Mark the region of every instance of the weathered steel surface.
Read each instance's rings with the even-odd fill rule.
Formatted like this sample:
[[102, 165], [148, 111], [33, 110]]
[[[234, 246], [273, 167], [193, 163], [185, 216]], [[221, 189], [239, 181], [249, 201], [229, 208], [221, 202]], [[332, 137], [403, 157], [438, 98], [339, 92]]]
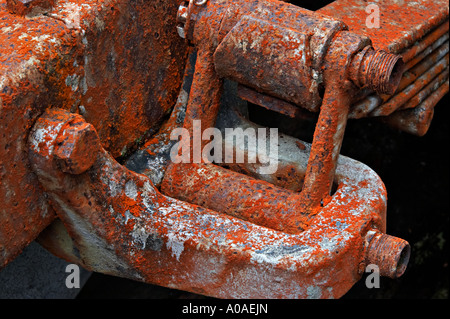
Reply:
[[[403, 274], [410, 254], [407, 241], [386, 235], [386, 191], [380, 178], [365, 165], [339, 155], [348, 117], [383, 116], [387, 123], [418, 135], [425, 134], [432, 117], [434, 105], [448, 90], [448, 9], [439, 1], [410, 2], [402, 12], [399, 1], [382, 1], [383, 31], [364, 28], [366, 1], [339, 0], [315, 13], [277, 0], [210, 0], [200, 4], [189, 1], [162, 0], [149, 2], [119, 1], [88, 1], [30, 2], [30, 11], [18, 8], [25, 1], [9, 0], [0, 4], [0, 147], [0, 196], [6, 199], [0, 206], [0, 267], [10, 261], [58, 215], [59, 219], [41, 237], [42, 244], [55, 254], [95, 271], [217, 297], [260, 298], [324, 298], [341, 296], [360, 278], [366, 264], [376, 263], [384, 276], [395, 278]], [[227, 78], [239, 82], [239, 96], [295, 118], [301, 116], [296, 106], [319, 113], [312, 145], [286, 136], [280, 142], [279, 171], [268, 175], [257, 175], [258, 163], [231, 164], [229, 170], [209, 164], [172, 164], [169, 155], [172, 144], [169, 133], [175, 128], [187, 128], [192, 142], [195, 120], [200, 120], [202, 128], [214, 127], [225, 113], [234, 128], [253, 125], [236, 118], [224, 104], [223, 85]], [[146, 142], [127, 162], [138, 174], [118, 163]], [[412, 19], [421, 19], [414, 27], [407, 24]], [[187, 61], [188, 48], [196, 60]]]
[[178, 1], [165, 0], [140, 3], [132, 1], [89, 1], [58, 1], [47, 15], [31, 13], [27, 16], [12, 14], [7, 10], [5, 1], [0, 1], [0, 129], [2, 136], [0, 143], [0, 199], [0, 267], [9, 261], [53, 219], [54, 215], [39, 184], [28, 166], [26, 158], [26, 138], [34, 121], [46, 108], [59, 106], [80, 114], [96, 127], [103, 145], [116, 157], [124, 155], [137, 146], [148, 135], [156, 132], [164, 115], [170, 112], [177, 97], [183, 75], [186, 53], [186, 44], [172, 31], [175, 26]]
[[[79, 262], [88, 269], [217, 297], [256, 298], [315, 298], [340, 297], [360, 276], [364, 265], [383, 254], [378, 245], [370, 245], [372, 236], [385, 229], [385, 190], [382, 182], [368, 167], [349, 159], [341, 158], [338, 173], [340, 186], [332, 201], [303, 233], [293, 236], [164, 196], [155, 188], [147, 177], [128, 171], [103, 150], [98, 150], [96, 162], [84, 173], [75, 175], [62, 172], [55, 163], [53, 154], [58, 150], [57, 137], [65, 132], [63, 127], [80, 116], [54, 109], [48, 111], [39, 119], [30, 135], [30, 160], [41, 182], [49, 193], [53, 203], [72, 240], [59, 249], [61, 256]], [[386, 256], [387, 267], [397, 269], [398, 258]], [[405, 248], [404, 244], [394, 251], [396, 256]], [[60, 122], [60, 130], [55, 130], [54, 122]], [[78, 257], [74, 256], [72, 244], [76, 249]]]
[[[250, 16], [244, 16], [232, 29], [220, 44], [215, 53], [215, 63], [217, 72], [223, 77], [231, 78], [242, 84], [256, 89], [267, 94], [296, 104], [313, 111], [317, 111], [322, 101], [319, 92], [320, 81], [322, 80], [322, 72], [314, 74], [313, 65], [321, 65], [323, 61], [315, 61], [312, 53], [314, 49], [311, 45], [315, 40], [311, 38], [322, 36], [321, 32], [313, 36], [312, 30], [322, 30], [318, 27], [311, 27], [311, 30], [296, 30], [293, 26], [285, 27], [276, 24], [272, 21], [266, 21]], [[318, 19], [312, 26], [319, 25]], [[334, 34], [327, 30], [331, 36]], [[253, 12], [253, 15], [259, 16]], [[311, 11], [310, 15], [314, 16]]]
[[[439, 48], [429, 56], [409, 70], [405, 72], [403, 77], [400, 83], [396, 94], [392, 96], [383, 96], [373, 95], [366, 99], [353, 105], [351, 116], [353, 118], [360, 118], [373, 115], [376, 116], [386, 116], [391, 114], [398, 109], [400, 109], [416, 95], [420, 93], [423, 88], [433, 81], [436, 77], [445, 72], [448, 67], [448, 43]], [[409, 107], [415, 107], [417, 104]]]
[[209, 164], [173, 164], [168, 167], [160, 191], [169, 196], [242, 219], [266, 227], [283, 232], [296, 234], [306, 229], [308, 224], [309, 217], [301, 213], [299, 193], [290, 191], [239, 173]]
[[48, 203], [47, 198], [29, 165], [27, 158], [27, 136], [34, 121], [47, 105], [55, 104], [70, 105], [74, 97], [72, 90], [64, 84], [66, 78], [75, 73], [72, 56], [77, 56], [76, 39], [61, 21], [40, 16], [31, 19], [27, 19], [11, 14], [6, 10], [6, 4], [3, 0], [0, 4], [0, 154], [0, 268], [9, 262], [54, 219], [54, 213]]
[[[440, 81], [442, 87], [431, 92], [428, 86], [438, 77], [448, 79], [448, 51], [449, 9], [447, 1], [399, 1], [389, 0], [376, 3], [380, 14], [380, 28], [369, 28], [365, 20], [369, 14], [365, 11], [369, 3], [359, 0], [338, 0], [322, 8], [318, 12], [338, 18], [345, 22], [353, 32], [370, 37], [375, 47], [393, 53], [400, 54], [405, 62], [406, 71], [397, 92], [392, 95], [384, 95], [370, 94], [364, 99], [354, 103], [349, 114], [349, 118], [360, 118], [370, 116], [381, 116], [385, 122], [394, 127], [416, 135], [424, 135], [430, 126], [433, 115], [433, 108], [447, 90], [444, 81]], [[399, 110], [413, 107], [415, 111], [404, 112]], [[424, 108], [424, 96], [429, 97]]]
[[385, 119], [384, 120], [393, 127], [418, 136], [422, 136], [426, 134], [431, 124], [434, 113], [434, 108], [436, 105], [449, 91], [448, 72], [446, 82], [439, 86], [432, 94], [428, 96], [416, 106], [414, 108], [406, 110], [401, 110], [394, 113]]
[[55, 4], [55, 0], [6, 0], [8, 10], [12, 13], [24, 16], [30, 14], [38, 14], [50, 11]]
[[399, 54], [416, 43], [417, 41], [425, 36], [437, 26], [448, 20], [449, 9], [448, 2], [443, 0], [433, 1], [429, 0], [409, 1], [385, 0], [374, 3], [379, 6], [380, 12], [380, 28], [372, 28], [365, 22], [369, 14], [365, 11], [369, 2], [361, 0], [337, 0], [316, 11], [318, 12], [342, 20], [349, 28], [353, 32], [369, 37], [372, 41], [374, 47], [389, 52]]
[[[300, 105], [308, 110], [315, 111], [321, 106], [303, 190], [300, 211], [306, 215], [315, 214], [328, 200], [333, 181], [336, 162], [345, 129], [350, 102], [357, 91], [357, 87], [373, 89], [379, 93], [390, 94], [394, 92], [399, 83], [403, 71], [401, 57], [372, 49], [369, 38], [346, 31], [346, 26], [340, 22], [280, 1], [236, 1], [214, 0], [198, 8], [182, 5], [179, 15], [188, 22], [185, 26], [185, 34], [192, 34], [191, 40], [199, 49], [199, 75], [206, 74], [209, 83], [203, 83], [201, 94], [195, 83], [190, 98], [198, 107], [188, 104], [185, 126], [191, 129], [192, 120], [202, 120], [202, 127], [211, 127], [217, 114], [218, 106], [218, 78], [228, 78], [266, 94]], [[209, 98], [213, 91], [215, 98]], [[211, 62], [211, 52], [215, 53]], [[320, 87], [325, 93], [321, 96]]]

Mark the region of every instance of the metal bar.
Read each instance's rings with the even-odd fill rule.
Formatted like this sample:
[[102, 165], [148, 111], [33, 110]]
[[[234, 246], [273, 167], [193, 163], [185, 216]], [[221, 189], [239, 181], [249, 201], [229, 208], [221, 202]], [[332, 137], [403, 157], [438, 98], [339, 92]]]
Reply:
[[405, 62], [409, 62], [410, 61], [419, 54], [434, 43], [439, 41], [439, 39], [447, 34], [448, 38], [449, 24], [448, 20], [442, 24], [435, 29], [417, 43], [411, 47], [407, 49], [401, 54]]
[[[374, 48], [384, 50], [391, 53], [398, 54], [407, 50], [429, 34], [431, 30], [436, 30], [435, 39], [439, 38], [438, 33], [444, 34], [448, 28], [448, 22], [449, 10], [448, 1], [444, 0], [401, 1], [395, 0], [385, 0], [376, 2], [380, 10], [381, 16], [379, 28], [371, 28], [367, 25], [366, 20], [368, 16], [366, 10], [369, 3], [364, 0], [337, 0], [316, 11], [342, 20], [348, 26], [349, 30], [358, 34], [366, 36], [372, 40]], [[419, 52], [419, 48], [426, 47], [435, 41], [427, 40], [428, 45], [420, 45], [407, 54], [413, 57]], [[447, 27], [442, 25], [447, 22]]]
[[[311, 52], [311, 40], [309, 35], [310, 31], [306, 32], [279, 26], [270, 21], [263, 20], [249, 16], [244, 16], [231, 30], [220, 44], [215, 53], [215, 61], [216, 69], [220, 76], [230, 78], [246, 86], [269, 95], [298, 105], [313, 111], [317, 111], [322, 101], [318, 93], [318, 85], [313, 76], [313, 66], [315, 62]], [[236, 45], [244, 42], [245, 45]]]
[[[449, 50], [449, 41], [443, 44], [418, 64], [404, 73], [402, 80], [399, 85], [397, 92], [399, 92], [403, 90], [412, 83], [419, 77], [427, 71], [439, 61], [448, 54]], [[385, 99], [390, 97], [383, 96], [384, 100]]]
[[422, 136], [426, 134], [430, 126], [434, 113], [434, 108], [436, 105], [449, 90], [449, 80], [440, 87], [422, 103], [413, 109], [410, 109], [398, 111], [383, 119], [388, 124], [393, 127], [417, 136]]
[[350, 102], [350, 96], [344, 91], [340, 85], [330, 82], [326, 89], [323, 102], [314, 134], [311, 152], [306, 172], [304, 185], [301, 193], [300, 210], [307, 215], [314, 214], [319, 209], [326, 205], [330, 198], [330, 193], [334, 178], [336, 164], [345, 130]]
[[[213, 52], [209, 46], [205, 45], [204, 47], [200, 47], [198, 51], [193, 81], [189, 96], [184, 123], [183, 127], [188, 130], [190, 138], [180, 140], [183, 145], [189, 143], [186, 148], [182, 146], [182, 149], [190, 149], [190, 159], [197, 163], [201, 161], [201, 152], [196, 152], [197, 149], [202, 149], [203, 141], [199, 141], [201, 145], [195, 145], [194, 135], [194, 130], [205, 128], [214, 127], [219, 108], [222, 89], [222, 82], [215, 70]], [[200, 121], [201, 127], [197, 128], [194, 121]]]
[[166, 195], [190, 203], [243, 219], [262, 226], [292, 234], [298, 233], [306, 229], [309, 218], [298, 210], [300, 197], [298, 193], [287, 190], [266, 182], [211, 164], [171, 164], [167, 170], [161, 188], [161, 192]]
[[238, 92], [239, 97], [249, 102], [263, 107], [270, 110], [283, 114], [292, 118], [298, 117], [300, 113], [300, 108], [295, 105], [285, 101], [268, 95], [262, 94], [254, 90], [239, 84], [238, 88]]
[[406, 71], [410, 69], [420, 62], [424, 59], [435, 50], [445, 43], [447, 42], [448, 43], [449, 36], [448, 32], [447, 32], [440, 38], [439, 39], [417, 55], [406, 63], [405, 65], [405, 69]]
[[430, 83], [412, 98], [407, 102], [401, 106], [398, 110], [410, 109], [415, 107], [421, 103], [426, 99], [442, 85], [447, 81], [448, 81], [449, 75], [449, 68], [447, 68], [441, 73]]

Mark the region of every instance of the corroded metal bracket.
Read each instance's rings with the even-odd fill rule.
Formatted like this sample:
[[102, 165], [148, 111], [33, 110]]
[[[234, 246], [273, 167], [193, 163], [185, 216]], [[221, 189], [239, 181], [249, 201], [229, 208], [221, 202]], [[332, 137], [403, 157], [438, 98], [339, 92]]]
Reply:
[[[1, 0], [0, 5], [0, 133], [0, 269], [10, 262], [54, 220], [56, 215], [47, 201], [46, 196], [28, 163], [26, 142], [31, 128], [36, 120], [48, 107], [57, 106], [81, 115], [96, 128], [103, 146], [116, 158], [126, 155], [136, 149], [140, 141], [157, 132], [166, 114], [170, 112], [177, 98], [181, 85], [187, 50], [183, 41], [174, 31], [178, 0], [162, 0], [157, 7], [153, 1], [138, 2], [134, 1], [62, 0], [57, 1]], [[51, 10], [34, 12], [24, 16], [11, 13], [11, 6], [26, 4], [28, 9], [36, 8], [45, 3], [55, 3]]]
[[[386, 195], [383, 183], [375, 173], [362, 164], [340, 156], [337, 172], [339, 187], [330, 203], [320, 212], [306, 230], [295, 236], [163, 195], [153, 185], [148, 177], [133, 172], [120, 165], [103, 149], [95, 136], [90, 134], [94, 129], [79, 116], [59, 109], [51, 109], [38, 119], [30, 135], [30, 160], [69, 236], [64, 236], [64, 232], [51, 236], [55, 246], [51, 250], [60, 256], [78, 263], [91, 270], [212, 296], [228, 298], [324, 298], [341, 296], [358, 280], [367, 263], [378, 262], [382, 274], [393, 277], [401, 274], [407, 261], [409, 245], [402, 240], [382, 234], [385, 227], [385, 203]], [[67, 173], [61, 164], [60, 153], [68, 154], [63, 162], [85, 169]], [[76, 150], [87, 146], [92, 150], [84, 157], [78, 157]], [[79, 129], [85, 134], [72, 134]], [[304, 157], [301, 151], [297, 156]]]
[[298, 209], [302, 214], [314, 216], [329, 200], [338, 158], [352, 99], [363, 88], [371, 89], [381, 94], [392, 94], [399, 84], [403, 71], [403, 61], [400, 56], [374, 50], [368, 38], [348, 31], [344, 22], [284, 2], [260, 0], [249, 1], [212, 0], [201, 6], [183, 3], [179, 8], [178, 18], [184, 27], [185, 36], [198, 50], [198, 54], [193, 82], [183, 126], [192, 133], [194, 121], [200, 120], [203, 127], [213, 127], [218, 113], [223, 79], [227, 78], [265, 94], [315, 112], [320, 111], [303, 188], [300, 194], [301, 198]]
[[[441, 1], [427, 1], [428, 11], [416, 2], [408, 2], [409, 12], [399, 10], [398, 1], [383, 0], [385, 22], [401, 27], [387, 34], [366, 29], [360, 20], [367, 1], [339, 0], [315, 12], [277, 0], [214, 0], [184, 1], [177, 11], [179, 0], [161, 0], [162, 6], [124, 1], [48, 1], [9, 0], [0, 4], [0, 21], [8, 21], [8, 26], [0, 29], [0, 38], [9, 46], [0, 46], [0, 170], [2, 202], [0, 220], [0, 268], [10, 261], [52, 221], [59, 217], [40, 237], [40, 242], [56, 255], [95, 271], [217, 297], [250, 298], [323, 298], [342, 296], [361, 276], [367, 264], [377, 264], [382, 275], [395, 278], [404, 272], [410, 254], [407, 241], [386, 235], [386, 191], [380, 178], [367, 166], [339, 154], [347, 119], [377, 115], [393, 126], [418, 135], [424, 135], [432, 118], [434, 105], [448, 90], [448, 7]], [[230, 104], [223, 106], [224, 92], [230, 79], [236, 85], [235, 96], [292, 117], [306, 110], [319, 113], [312, 144], [279, 134], [278, 172], [260, 175], [257, 164], [241, 163], [222, 167], [209, 163], [174, 164], [168, 157], [170, 131], [177, 126], [192, 132], [194, 121], [199, 120], [204, 128], [258, 128], [236, 112]], [[181, 84], [186, 57], [192, 51], [196, 52], [192, 85]], [[129, 163], [150, 149], [154, 157], [138, 170], [118, 164], [129, 156]], [[224, 145], [247, 154], [253, 151], [225, 140]], [[422, 22], [414, 28], [401, 21], [410, 19]], [[133, 153], [147, 139], [147, 146]]]

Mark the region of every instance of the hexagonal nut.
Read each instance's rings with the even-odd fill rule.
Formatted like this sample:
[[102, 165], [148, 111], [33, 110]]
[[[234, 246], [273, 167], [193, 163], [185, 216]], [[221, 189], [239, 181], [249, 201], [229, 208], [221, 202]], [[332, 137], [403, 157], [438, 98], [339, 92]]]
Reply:
[[86, 171], [94, 164], [101, 149], [100, 141], [97, 133], [95, 129], [91, 124], [87, 123], [82, 119], [77, 118], [66, 125], [58, 136], [53, 154], [57, 166], [64, 172], [72, 174], [80, 174]]

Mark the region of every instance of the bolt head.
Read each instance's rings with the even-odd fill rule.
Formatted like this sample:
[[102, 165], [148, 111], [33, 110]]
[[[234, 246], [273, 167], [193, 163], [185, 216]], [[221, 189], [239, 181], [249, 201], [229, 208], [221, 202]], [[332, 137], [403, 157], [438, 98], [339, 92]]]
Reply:
[[101, 146], [97, 133], [92, 125], [81, 119], [77, 119], [67, 124], [67, 125], [57, 137], [54, 153], [53, 153], [56, 164], [62, 171], [72, 174], [80, 174], [88, 170], [95, 162]]

